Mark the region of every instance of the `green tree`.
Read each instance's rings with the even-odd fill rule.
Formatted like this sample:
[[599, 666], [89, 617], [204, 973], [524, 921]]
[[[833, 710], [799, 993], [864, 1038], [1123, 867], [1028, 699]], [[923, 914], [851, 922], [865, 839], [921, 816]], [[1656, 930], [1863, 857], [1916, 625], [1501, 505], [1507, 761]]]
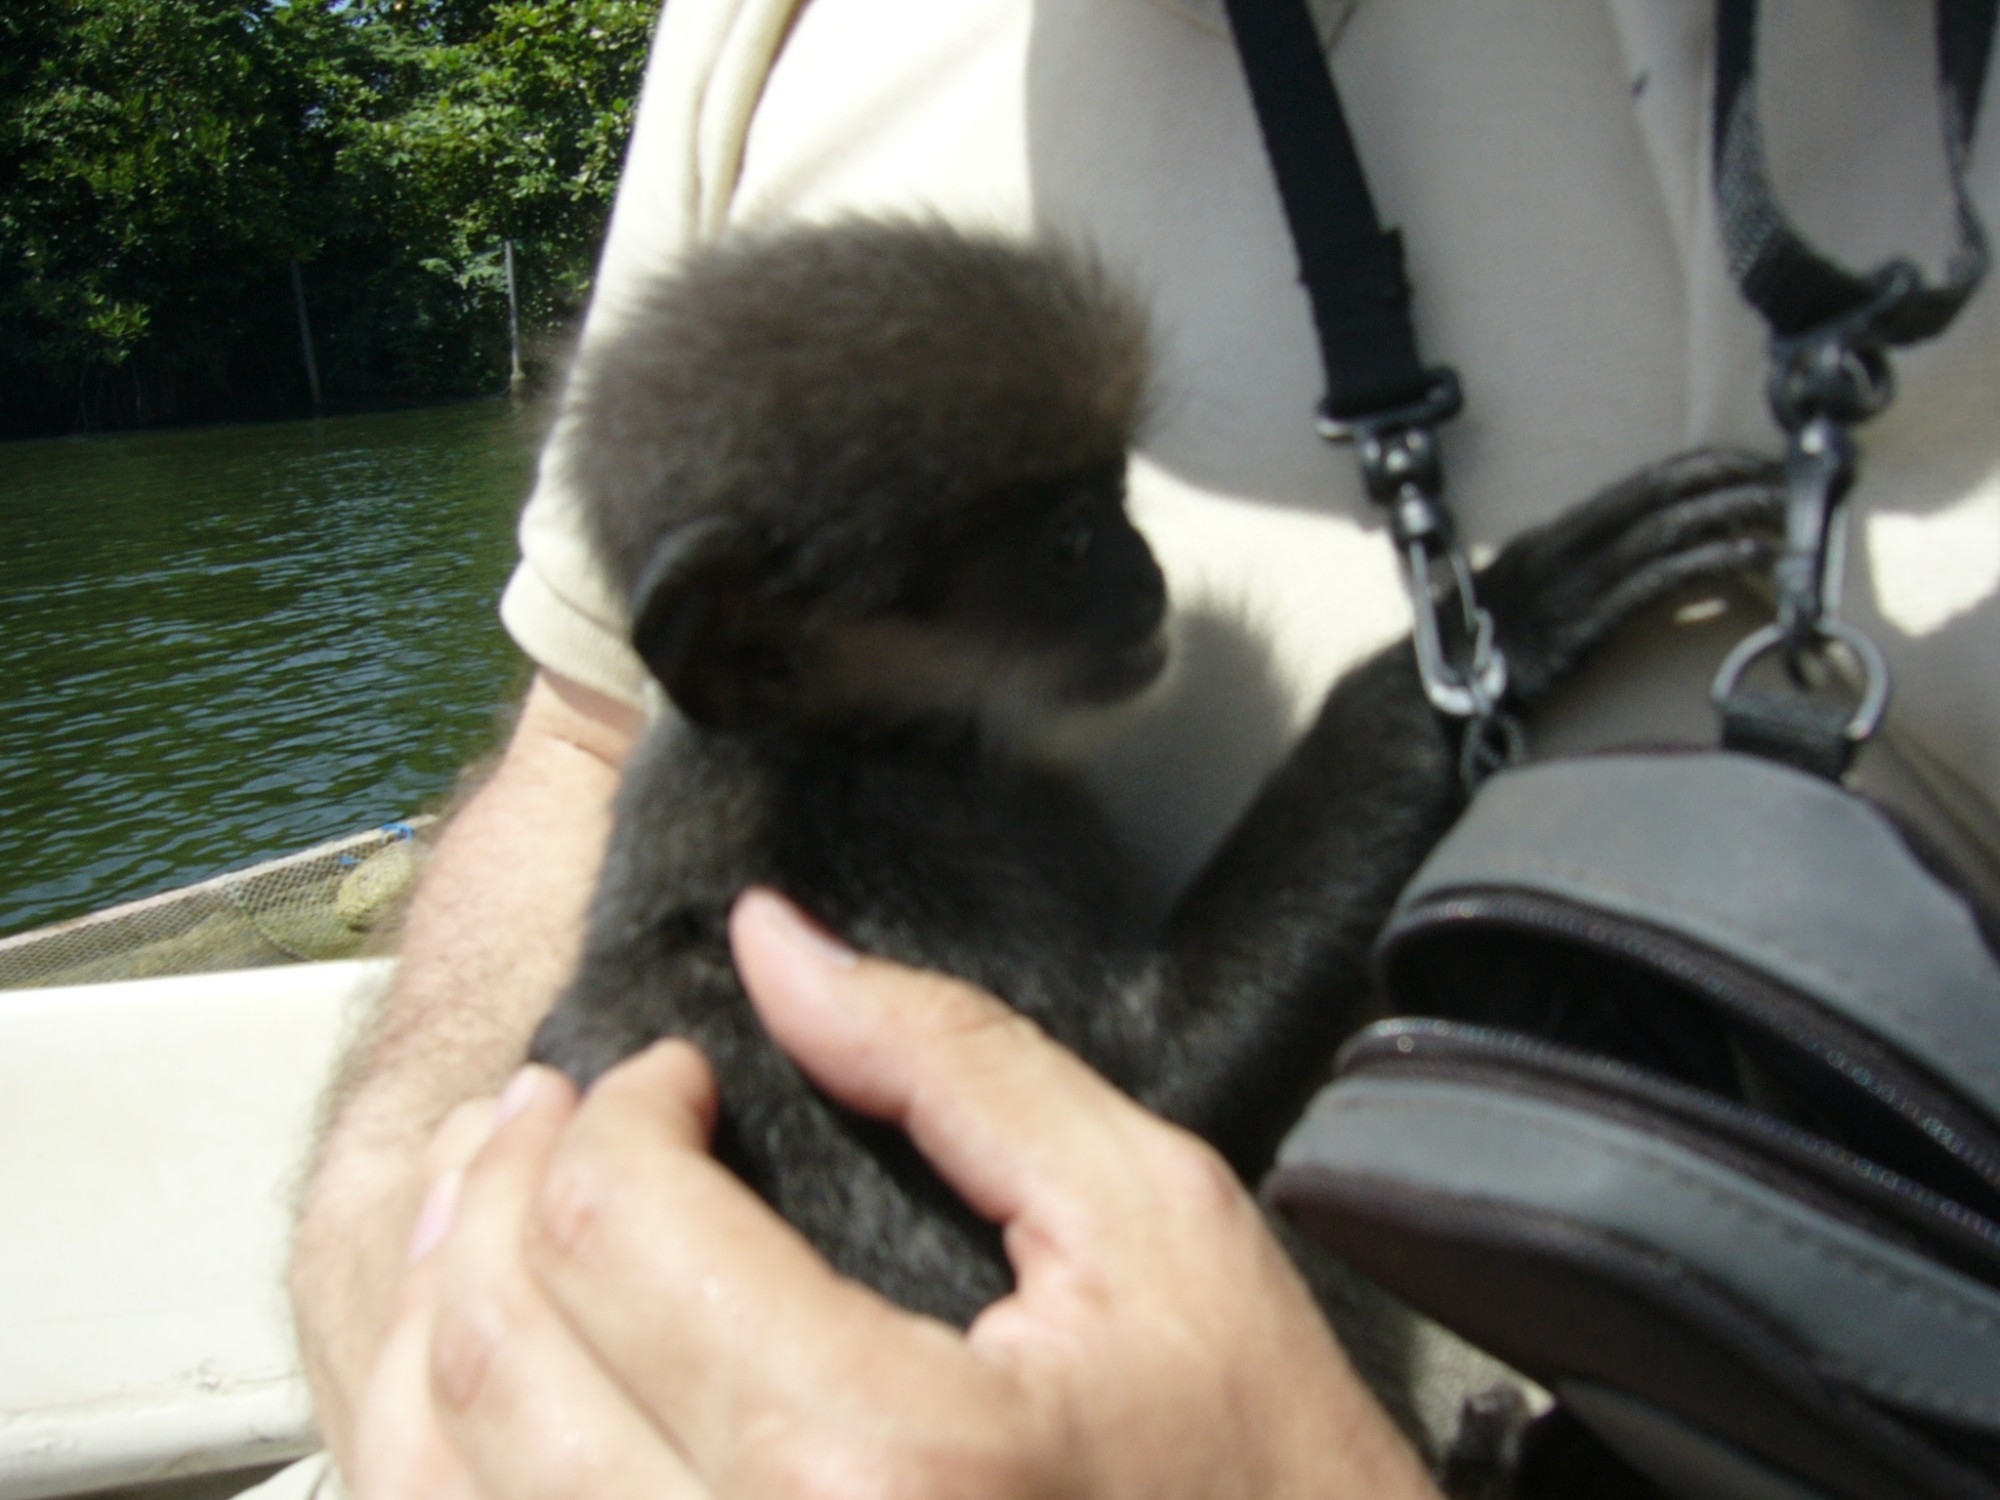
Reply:
[[14, 0], [10, 24], [25, 34], [10, 66], [0, 142], [0, 324], [8, 362], [103, 380], [112, 373], [143, 419], [223, 348], [210, 331], [242, 310], [242, 276], [283, 260], [298, 237], [288, 207], [296, 191], [282, 79], [261, 13], [234, 0], [104, 0], [87, 5], [48, 0]]
[[500, 243], [510, 237], [534, 256], [537, 274], [528, 291], [530, 315], [542, 323], [569, 312], [581, 298], [612, 201], [657, 5], [651, 0], [573, 0], [565, 5], [526, 0], [476, 6], [469, 0], [438, 0], [423, 11], [419, 31], [465, 35], [463, 42], [433, 42], [417, 56], [422, 80], [409, 107], [371, 127], [356, 155], [404, 186], [400, 201], [408, 240], [428, 246], [425, 268], [464, 287], [497, 293], [501, 283]]
[[5, 0], [0, 5], [0, 432], [302, 412], [305, 399], [291, 299], [291, 263], [302, 264], [328, 397], [350, 407], [495, 390], [505, 368], [499, 241], [512, 236], [529, 268], [529, 323], [559, 320], [579, 302], [610, 202], [656, 0]]

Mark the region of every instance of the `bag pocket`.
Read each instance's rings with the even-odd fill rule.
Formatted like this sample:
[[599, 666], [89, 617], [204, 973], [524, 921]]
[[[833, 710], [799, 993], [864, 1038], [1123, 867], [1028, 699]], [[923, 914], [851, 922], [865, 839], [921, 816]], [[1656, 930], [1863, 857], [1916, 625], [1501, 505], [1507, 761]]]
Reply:
[[1743, 755], [1604, 755], [1496, 776], [1411, 886], [1377, 949], [1385, 994], [1402, 1018], [1361, 1033], [1282, 1154], [1268, 1194], [1301, 1228], [1425, 1313], [1548, 1385], [1571, 1413], [1672, 1494], [1738, 1500], [1955, 1496], [2000, 1500], [2000, 973], [1965, 902], [1922, 867], [1879, 813], [1835, 785]]
[[[1521, 1037], [1438, 1022], [1388, 1022], [1362, 1035], [1283, 1152], [1266, 1194], [1300, 1228], [1414, 1306], [1538, 1380], [1633, 1462], [1678, 1495], [2000, 1496], [2000, 1273], [2000, 1230], [1959, 1205], [1756, 1110], [1707, 1097], [1636, 1068]], [[1716, 1468], [1757, 1476], [1762, 1488], [1731, 1488]], [[1772, 1471], [1819, 1487], [1786, 1492]]]

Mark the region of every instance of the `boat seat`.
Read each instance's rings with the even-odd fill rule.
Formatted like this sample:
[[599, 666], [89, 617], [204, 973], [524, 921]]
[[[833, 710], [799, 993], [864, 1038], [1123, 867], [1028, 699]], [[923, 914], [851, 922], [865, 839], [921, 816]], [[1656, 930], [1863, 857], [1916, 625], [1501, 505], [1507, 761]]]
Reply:
[[36, 1500], [272, 1465], [317, 1446], [282, 1283], [296, 1194], [325, 1087], [343, 1044], [387, 981], [390, 963], [380, 958], [63, 988], [0, 992], [0, 1374], [0, 1500]]

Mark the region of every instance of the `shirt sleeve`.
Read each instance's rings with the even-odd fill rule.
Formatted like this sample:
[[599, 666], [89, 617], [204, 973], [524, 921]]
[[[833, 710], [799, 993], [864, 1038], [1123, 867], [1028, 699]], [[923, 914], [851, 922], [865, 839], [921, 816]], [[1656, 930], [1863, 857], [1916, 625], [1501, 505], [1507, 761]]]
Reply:
[[[763, 83], [799, 0], [672, 0], [657, 25], [631, 140], [579, 345], [582, 349], [624, 325], [637, 291], [725, 224], [740, 168], [743, 144]], [[638, 706], [647, 702], [645, 670], [626, 642], [626, 603], [616, 598], [586, 539], [578, 496], [567, 475], [573, 429], [566, 412], [559, 409], [518, 527], [521, 556], [500, 603], [501, 622], [518, 645], [539, 666]]]

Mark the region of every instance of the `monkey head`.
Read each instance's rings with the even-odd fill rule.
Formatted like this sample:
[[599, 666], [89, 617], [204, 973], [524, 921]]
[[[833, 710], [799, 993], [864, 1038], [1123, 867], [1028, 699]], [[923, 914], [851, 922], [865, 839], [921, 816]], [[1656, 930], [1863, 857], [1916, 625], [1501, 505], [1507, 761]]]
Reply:
[[570, 471], [612, 582], [630, 602], [634, 643], [683, 713], [715, 728], [758, 728], [963, 711], [1030, 713], [1117, 701], [1148, 684], [1164, 664], [1162, 573], [1124, 510], [1124, 467], [1147, 397], [1146, 326], [1137, 305], [1087, 256], [915, 223], [864, 220], [733, 238], [692, 257], [579, 355], [565, 400]]

